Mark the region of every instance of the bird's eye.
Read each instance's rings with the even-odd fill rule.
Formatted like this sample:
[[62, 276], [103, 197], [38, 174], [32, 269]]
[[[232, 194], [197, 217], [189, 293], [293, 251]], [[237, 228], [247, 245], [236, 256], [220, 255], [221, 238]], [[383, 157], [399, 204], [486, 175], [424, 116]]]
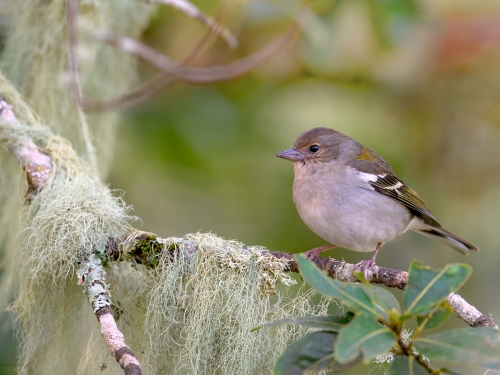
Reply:
[[320, 147], [318, 146], [320, 145], [314, 144], [310, 146], [309, 149], [310, 151], [314, 153], [318, 151]]

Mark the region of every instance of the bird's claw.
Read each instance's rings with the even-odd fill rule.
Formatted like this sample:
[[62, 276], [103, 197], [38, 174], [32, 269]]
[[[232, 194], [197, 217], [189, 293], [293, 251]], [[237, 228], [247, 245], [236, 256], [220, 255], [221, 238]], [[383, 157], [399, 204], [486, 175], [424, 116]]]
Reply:
[[376, 268], [375, 270], [376, 265], [375, 261], [372, 259], [368, 260], [363, 260], [355, 264], [354, 268], [359, 271], [364, 273], [363, 274], [365, 279], [368, 280], [376, 273]]
[[305, 255], [308, 260], [311, 260], [315, 258], [321, 256], [319, 255], [321, 252], [321, 248], [315, 248], [310, 250], [309, 250], [305, 252]]

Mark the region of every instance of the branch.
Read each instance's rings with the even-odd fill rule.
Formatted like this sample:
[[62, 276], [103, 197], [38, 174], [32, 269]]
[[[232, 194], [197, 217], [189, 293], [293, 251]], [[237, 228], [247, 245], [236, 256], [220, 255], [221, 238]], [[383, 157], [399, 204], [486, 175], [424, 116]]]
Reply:
[[78, 280], [78, 285], [83, 285], [94, 312], [101, 327], [101, 333], [105, 340], [108, 351], [116, 360], [120, 365], [124, 371], [124, 375], [141, 375], [142, 373], [139, 362], [130, 349], [125, 343], [123, 334], [119, 331], [110, 307], [111, 302], [109, 298], [110, 293], [105, 282], [105, 271], [99, 258], [92, 254], [90, 258], [84, 262], [77, 272]]
[[227, 81], [243, 75], [267, 62], [268, 60], [287, 46], [299, 32], [299, 27], [295, 22], [283, 35], [253, 54], [228, 64], [197, 68], [189, 67], [185, 67], [180, 64], [143, 43], [130, 38], [120, 38], [108, 33], [102, 32], [95, 32], [91, 35], [97, 39], [138, 57], [148, 62], [159, 70], [176, 76], [180, 79], [186, 82], [203, 84]]
[[[32, 140], [27, 134], [16, 139], [2, 139], [6, 145], [9, 152], [11, 152], [25, 172], [29, 186], [28, 193], [34, 193], [40, 191], [45, 185], [53, 169], [50, 157], [41, 152]], [[12, 110], [12, 106], [0, 97], [0, 121], [8, 126], [15, 126], [19, 123]]]
[[200, 9], [190, 2], [186, 0], [145, 0], [149, 3], [156, 4], [161, 4], [173, 7], [185, 13], [186, 15], [199, 21], [206, 26], [209, 30], [217, 35], [223, 39], [229, 46], [231, 48], [235, 49], [238, 45], [238, 41], [236, 37], [226, 28], [218, 23], [211, 17], [203, 13]]
[[[124, 375], [141, 375], [140, 364], [133, 354], [129, 347], [125, 345], [123, 334], [118, 329], [110, 308], [109, 292], [105, 283], [105, 272], [98, 258], [92, 255], [92, 259], [85, 261], [78, 274], [79, 280], [77, 285], [84, 285], [92, 307], [101, 327], [101, 333], [104, 338], [109, 352], [117, 361], [124, 370]], [[8, 149], [18, 161], [25, 172], [30, 186], [29, 193], [35, 194], [43, 189], [53, 169], [50, 157], [40, 151], [29, 136], [25, 135], [15, 140], [3, 139]], [[0, 122], [12, 126], [18, 125], [18, 120], [14, 114], [11, 105], [0, 97]]]
[[[111, 239], [108, 243], [105, 252], [111, 260], [120, 261], [132, 261], [150, 268], [156, 267], [159, 255], [164, 251], [174, 252], [179, 250], [179, 243], [183, 243], [185, 250], [190, 257], [197, 251], [197, 245], [191, 241], [180, 238], [169, 242], [151, 233], [135, 231], [130, 233], [123, 240]], [[485, 316], [472, 305], [456, 293], [452, 293], [446, 298], [457, 317], [473, 327], [480, 326], [486, 326], [499, 329], [493, 320]], [[346, 282], [359, 282], [353, 275], [356, 265], [347, 263], [331, 258], [323, 258], [316, 256], [311, 259], [321, 270], [326, 271], [329, 277]], [[405, 271], [376, 266], [373, 272], [369, 273], [367, 279], [370, 283], [381, 284], [391, 288], [405, 289], [407, 283], [408, 273]], [[268, 252], [269, 256], [288, 261], [288, 271], [299, 273], [298, 265], [293, 259], [294, 254], [283, 252]]]

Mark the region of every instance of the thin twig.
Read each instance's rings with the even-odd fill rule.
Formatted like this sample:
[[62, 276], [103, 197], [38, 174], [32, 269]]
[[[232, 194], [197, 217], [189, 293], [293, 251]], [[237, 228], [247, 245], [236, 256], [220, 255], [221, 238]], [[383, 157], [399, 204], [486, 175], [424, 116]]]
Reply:
[[124, 375], [142, 375], [140, 364], [131, 350], [125, 343], [123, 335], [118, 328], [110, 307], [109, 291], [108, 286], [105, 282], [105, 271], [99, 259], [93, 255], [81, 265], [77, 273], [78, 277], [78, 285], [83, 285], [97, 319], [101, 328], [101, 333], [105, 341], [107, 349], [111, 356], [115, 358], [124, 371]]
[[[178, 77], [162, 72], [161, 72], [156, 74], [150, 79], [139, 86], [124, 94], [114, 98], [94, 100], [83, 98], [82, 108], [86, 111], [99, 111], [115, 109], [125, 109], [139, 104], [145, 101], [160, 92], [168, 86], [178, 80]], [[183, 65], [188, 64], [196, 58], [209, 43], [213, 34], [208, 31], [204, 36], [190, 52], [182, 62]]]
[[228, 29], [217, 22], [212, 17], [205, 14], [197, 7], [187, 0], [144, 0], [150, 3], [170, 6], [183, 12], [188, 16], [199, 21], [207, 27], [211, 31], [223, 39], [231, 48], [235, 49], [238, 45], [238, 40]]
[[98, 171], [96, 154], [87, 120], [82, 108], [83, 96], [83, 92], [80, 79], [77, 55], [78, 38], [77, 37], [76, 25], [78, 17], [78, 0], [67, 0], [66, 4], [68, 36], [68, 63], [70, 87], [78, 112], [81, 126], [82, 134], [86, 149], [88, 161], [92, 166], [96, 175], [98, 175]]
[[238, 77], [262, 65], [272, 57], [286, 47], [299, 33], [299, 26], [295, 22], [285, 33], [258, 51], [246, 57], [240, 59], [228, 64], [218, 65], [210, 67], [186, 67], [162, 54], [145, 44], [131, 38], [120, 38], [105, 32], [93, 32], [92, 36], [97, 39], [138, 57], [148, 62], [159, 70], [176, 76], [183, 81], [191, 83], [206, 84], [210, 83], [227, 81]]

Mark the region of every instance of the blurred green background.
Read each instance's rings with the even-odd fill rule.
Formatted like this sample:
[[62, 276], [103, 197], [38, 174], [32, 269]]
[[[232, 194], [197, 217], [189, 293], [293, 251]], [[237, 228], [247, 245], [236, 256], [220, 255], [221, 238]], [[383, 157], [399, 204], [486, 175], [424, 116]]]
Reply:
[[[475, 243], [482, 250], [467, 258], [443, 245], [417, 234], [409, 233], [382, 248], [377, 264], [406, 270], [414, 257], [437, 269], [451, 262], [467, 262], [473, 266], [474, 274], [459, 294], [499, 323], [500, 300], [498, 294], [500, 255], [496, 236], [500, 215], [500, 4], [496, 1], [450, 0], [352, 0], [336, 1], [310, 1], [303, 33], [297, 41], [263, 67], [244, 77], [222, 84], [199, 86], [175, 83], [153, 99], [125, 112], [116, 144], [116, 154], [108, 182], [112, 188], [126, 191], [125, 198], [141, 221], [139, 228], [166, 237], [201, 231], [211, 231], [225, 238], [237, 239], [249, 245], [263, 245], [272, 250], [299, 252], [326, 244], [304, 225], [297, 214], [291, 198], [293, 175], [292, 164], [275, 157], [276, 153], [291, 146], [300, 133], [316, 126], [330, 127], [345, 133], [383, 156], [402, 179], [416, 190], [443, 226]], [[240, 40], [240, 47], [233, 52], [217, 40], [193, 63], [198, 67], [226, 63], [253, 52], [283, 32], [298, 8], [296, 3], [261, 0], [238, 2], [204, 0], [193, 2], [234, 31]], [[146, 42], [177, 60], [182, 60], [205, 35], [206, 30], [180, 12], [161, 7], [143, 38]], [[324, 255], [356, 263], [372, 255], [335, 248]], [[0, 350], [0, 375], [13, 373], [13, 368], [1, 364], [13, 360], [12, 349]], [[483, 374], [485, 370], [472, 367], [459, 370], [464, 374]], [[144, 64], [139, 75], [144, 80], [154, 72]], [[368, 373], [373, 366], [355, 368], [350, 374]], [[453, 318], [445, 327], [463, 327], [464, 323]], [[383, 369], [375, 368], [370, 374], [383, 374]]]

